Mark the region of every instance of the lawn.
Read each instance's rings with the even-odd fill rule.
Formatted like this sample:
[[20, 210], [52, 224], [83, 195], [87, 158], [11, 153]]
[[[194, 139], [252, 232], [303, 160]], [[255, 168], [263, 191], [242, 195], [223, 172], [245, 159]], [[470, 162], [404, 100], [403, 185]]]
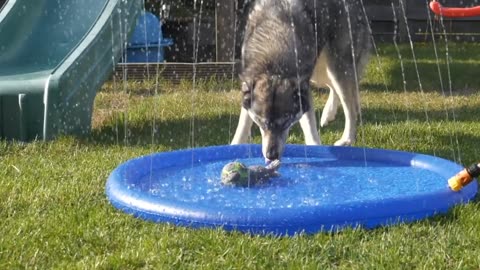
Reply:
[[[453, 208], [449, 213], [418, 222], [371, 230], [351, 229], [337, 233], [321, 233], [313, 235], [299, 235], [290, 238], [250, 236], [241, 233], [207, 229], [195, 230], [163, 224], [156, 224], [136, 219], [113, 208], [105, 197], [105, 182], [110, 172], [121, 163], [131, 158], [155, 152], [211, 145], [228, 144], [235, 130], [239, 111], [240, 97], [237, 80], [190, 82], [174, 85], [167, 82], [128, 82], [118, 80], [105, 84], [96, 99], [92, 133], [86, 138], [63, 137], [54, 141], [24, 143], [0, 141], [0, 269], [34, 268], [45, 269], [324, 269], [332, 268], [349, 269], [478, 269], [480, 265], [480, 206], [478, 201]], [[437, 61], [432, 45], [419, 43], [415, 47], [419, 77], [408, 44], [400, 46], [399, 53], [393, 45], [379, 45], [379, 56], [374, 54], [362, 84], [362, 119], [356, 146], [406, 150], [440, 156], [467, 165], [480, 160], [480, 152], [476, 149], [480, 144], [480, 78], [478, 71], [480, 60], [473, 57], [480, 55], [480, 44], [448, 44], [448, 67], [445, 46], [439, 43]], [[340, 137], [343, 127], [343, 116], [340, 112], [337, 121], [320, 131], [324, 144], [331, 144]], [[326, 90], [316, 90], [314, 96], [319, 116], [327, 95]], [[303, 143], [301, 130], [296, 126], [289, 138], [289, 143]], [[254, 131], [254, 142], [260, 142], [259, 131]]]

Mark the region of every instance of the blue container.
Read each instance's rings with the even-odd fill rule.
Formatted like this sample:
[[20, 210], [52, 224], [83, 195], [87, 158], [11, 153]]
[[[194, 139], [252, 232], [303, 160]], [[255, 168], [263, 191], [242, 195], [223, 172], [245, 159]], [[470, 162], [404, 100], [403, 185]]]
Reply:
[[160, 20], [153, 13], [145, 12], [138, 18], [136, 27], [128, 44], [126, 58], [122, 62], [134, 63], [155, 62], [165, 62], [164, 53], [164, 47], [173, 45], [173, 40], [166, 38], [164, 40], [161, 27], [162, 27]]
[[263, 164], [261, 145], [229, 145], [163, 152], [130, 160], [117, 167], [110, 175], [106, 185], [106, 193], [111, 203], [119, 209], [140, 218], [156, 222], [162, 222], [191, 227], [222, 228], [226, 230], [237, 230], [254, 234], [294, 235], [301, 233], [334, 232], [347, 227], [371, 228], [415, 221], [446, 212], [455, 205], [465, 203], [475, 198], [479, 185], [475, 180], [459, 192], [452, 191], [448, 186], [448, 179], [463, 168], [457, 164], [441, 158], [414, 153], [368, 148], [288, 145], [283, 156], [279, 175], [263, 185], [246, 188], [221, 185], [221, 172], [226, 163], [237, 160], [249, 166]]

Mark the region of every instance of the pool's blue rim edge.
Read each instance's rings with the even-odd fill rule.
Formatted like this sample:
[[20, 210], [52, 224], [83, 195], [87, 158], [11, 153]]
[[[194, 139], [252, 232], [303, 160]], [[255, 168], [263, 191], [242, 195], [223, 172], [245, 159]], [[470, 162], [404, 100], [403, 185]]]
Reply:
[[[262, 219], [257, 220], [253, 217], [262, 217], [273, 214], [264, 210], [260, 211], [241, 209], [228, 209], [232, 213], [222, 214], [222, 220], [218, 219], [218, 215], [206, 212], [205, 209], [184, 209], [182, 205], [172, 205], [167, 202], [159, 202], [156, 197], [154, 201], [143, 194], [138, 194], [122, 187], [121, 178], [122, 171], [128, 164], [137, 162], [142, 159], [168, 155], [172, 153], [201, 153], [205, 151], [225, 150], [226, 147], [232, 150], [248, 151], [257, 154], [261, 153], [261, 145], [239, 145], [231, 146], [223, 145], [181, 150], [151, 154], [129, 160], [118, 166], [110, 175], [107, 181], [106, 192], [108, 198], [113, 206], [136, 217], [156, 222], [166, 222], [178, 225], [198, 228], [203, 227], [214, 228], [221, 227], [227, 230], [235, 230], [257, 234], [294, 235], [301, 232], [312, 233], [322, 231], [335, 231], [345, 227], [362, 227], [369, 228], [406, 222], [410, 222], [446, 212], [454, 205], [467, 202], [473, 199], [477, 192], [478, 186], [476, 181], [464, 188], [461, 192], [455, 193], [446, 187], [444, 192], [428, 194], [419, 198], [405, 198], [378, 203], [368, 203], [367, 208], [372, 207], [374, 214], [367, 216], [357, 215], [359, 208], [353, 205], [341, 205], [345, 209], [329, 208], [326, 214], [313, 208], [299, 212], [277, 211], [275, 218], [266, 220]], [[411, 166], [417, 166], [429, 169], [429, 162], [438, 162], [442, 164], [439, 175], [453, 174], [463, 168], [459, 165], [449, 160], [422, 154], [401, 151], [370, 148], [348, 147], [318, 146], [288, 145], [285, 153], [287, 157], [291, 152], [300, 151], [307, 154], [319, 149], [333, 153], [352, 154], [361, 151], [368, 153], [388, 153], [394, 156], [407, 156], [411, 158]], [[400, 203], [407, 204], [414, 207], [420, 203], [430, 205], [419, 211], [404, 213], [390, 212], [387, 216], [376, 208], [389, 208]], [[148, 204], [156, 204], [153, 210], [138, 206], [137, 198]], [[330, 212], [338, 214], [335, 218], [327, 218]], [[306, 219], [303, 214], [311, 214]], [[436, 203], [431, 202], [441, 202], [441, 207]], [[364, 209], [365, 205], [360, 208]]]

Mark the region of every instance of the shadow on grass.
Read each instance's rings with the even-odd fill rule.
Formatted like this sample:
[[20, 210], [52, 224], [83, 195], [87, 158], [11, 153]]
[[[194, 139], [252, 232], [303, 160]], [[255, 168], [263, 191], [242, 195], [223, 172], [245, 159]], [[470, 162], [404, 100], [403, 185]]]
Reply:
[[[417, 62], [418, 71], [422, 88], [426, 92], [438, 92], [442, 93], [442, 86], [444, 94], [449, 95], [450, 91], [450, 83], [452, 84], [452, 94], [469, 94], [471, 90], [480, 88], [480, 76], [478, 76], [478, 63], [472, 63], [466, 62], [460, 63], [456, 62], [450, 63], [450, 77], [446, 64], [440, 64], [441, 81], [437, 64], [433, 62]], [[414, 88], [416, 92], [420, 90], [420, 86], [417, 74], [417, 70], [413, 62], [404, 62], [404, 69], [403, 76], [400, 61], [396, 60], [391, 64], [383, 68], [383, 75], [381, 70], [376, 74], [367, 75], [361, 86], [361, 89], [367, 89], [371, 91], [376, 91], [383, 92], [387, 91], [394, 92], [404, 92], [404, 76], [406, 87], [410, 93]]]
[[392, 108], [393, 109], [377, 108], [370, 108], [362, 109], [362, 116], [365, 124], [372, 123], [384, 123], [382, 124], [404, 122], [408, 120], [410, 121], [427, 122], [427, 121], [436, 122], [442, 121], [451, 122], [455, 120], [455, 122], [476, 122], [480, 120], [480, 108], [472, 106], [468, 106], [460, 108], [454, 108], [448, 107], [444, 109], [432, 109], [427, 106], [427, 111], [423, 108], [414, 108], [414, 110], [403, 110]]
[[195, 141], [195, 147], [212, 145], [229, 144], [235, 130], [238, 119], [238, 116], [223, 115], [219, 115], [214, 118], [206, 119], [203, 118], [187, 119], [160, 121], [155, 122], [155, 130], [153, 127], [153, 121], [135, 122], [129, 122], [126, 128], [121, 119], [116, 123], [112, 122], [98, 129], [92, 131], [91, 135], [87, 140], [92, 143], [98, 144], [114, 145], [118, 144], [137, 145], [144, 146], [154, 144], [163, 145], [173, 149], [189, 148], [192, 147], [191, 141]]
[[[371, 147], [396, 147], [387, 143], [391, 136], [397, 141], [403, 141], [402, 136], [413, 136], [413, 138], [405, 138], [405, 141], [418, 142], [417, 144], [408, 145], [406, 150], [413, 151], [417, 148], [424, 153], [434, 153], [448, 157], [452, 151], [452, 139], [460, 152], [473, 158], [477, 155], [475, 151], [480, 143], [480, 137], [465, 134], [462, 130], [466, 128], [465, 123], [474, 123], [478, 121], [479, 108], [468, 107], [455, 112], [456, 123], [452, 121], [452, 112], [448, 110], [449, 118], [446, 117], [446, 111], [440, 110], [428, 110], [429, 122], [426, 122], [426, 114], [421, 111], [392, 110], [376, 108], [367, 108], [363, 110], [363, 129], [365, 133], [365, 137], [362, 142]], [[234, 134], [238, 119], [237, 115], [224, 114], [206, 118], [198, 117], [193, 120], [187, 119], [160, 121], [155, 122], [155, 131], [151, 119], [137, 122], [129, 122], [126, 128], [122, 119], [117, 122], [111, 121], [99, 128], [92, 131], [91, 135], [87, 139], [87, 143], [111, 145], [132, 145], [143, 146], [160, 145], [168, 149], [176, 149], [191, 148], [194, 141], [194, 147], [229, 144]], [[334, 140], [338, 139], [343, 131], [344, 125], [343, 113], [339, 111], [337, 119], [328, 126], [320, 129], [322, 136], [335, 137]], [[295, 143], [303, 143], [303, 134], [298, 124], [290, 132], [290, 136], [296, 139]], [[260, 143], [259, 129], [254, 126], [252, 133], [255, 142]], [[374, 128], [379, 125], [385, 125], [385, 134], [380, 134]], [[462, 126], [455, 130], [448, 129], [457, 124]], [[448, 124], [450, 127], [442, 127], [443, 123]], [[434, 126], [429, 130], [428, 125]], [[412, 129], [407, 131], [411, 125]]]

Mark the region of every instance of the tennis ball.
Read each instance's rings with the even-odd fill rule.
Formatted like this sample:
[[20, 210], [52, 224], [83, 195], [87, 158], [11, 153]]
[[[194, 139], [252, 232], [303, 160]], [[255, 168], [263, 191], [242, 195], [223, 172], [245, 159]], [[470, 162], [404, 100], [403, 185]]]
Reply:
[[221, 176], [221, 180], [224, 185], [244, 186], [248, 186], [248, 182], [249, 178], [248, 168], [243, 164], [239, 162], [235, 161], [236, 162], [231, 162], [225, 165], [222, 170]]

